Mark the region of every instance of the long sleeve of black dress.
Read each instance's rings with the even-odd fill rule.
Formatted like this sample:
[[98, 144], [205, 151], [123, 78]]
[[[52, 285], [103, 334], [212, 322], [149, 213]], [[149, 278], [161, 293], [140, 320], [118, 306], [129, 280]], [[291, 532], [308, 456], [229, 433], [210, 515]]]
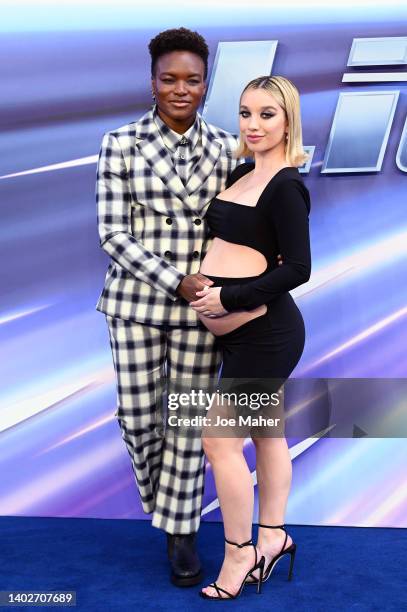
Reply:
[[267, 217], [272, 229], [271, 233], [277, 240], [277, 252], [282, 255], [283, 263], [255, 280], [240, 284], [221, 287], [220, 298], [223, 307], [229, 312], [240, 310], [251, 310], [263, 304], [270, 303], [281, 295], [295, 288], [309, 280], [311, 269], [311, 261], [309, 231], [309, 222], [310, 200], [308, 191], [301, 179], [289, 178], [279, 182], [271, 191], [267, 204]]

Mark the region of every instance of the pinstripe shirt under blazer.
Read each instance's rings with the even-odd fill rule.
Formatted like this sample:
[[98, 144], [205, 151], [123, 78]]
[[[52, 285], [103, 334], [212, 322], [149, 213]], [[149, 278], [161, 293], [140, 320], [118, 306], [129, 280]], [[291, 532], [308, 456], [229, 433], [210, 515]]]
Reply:
[[97, 174], [97, 187], [98, 227], [101, 246], [112, 259], [107, 271], [104, 287], [97, 304], [97, 309], [111, 316], [152, 325], [195, 326], [198, 322], [197, 316], [187, 302], [177, 296], [176, 289], [184, 275], [199, 272], [200, 263], [209, 245], [206, 223], [202, 219], [212, 198], [224, 189], [226, 179], [237, 163], [231, 156], [238, 142], [234, 136], [200, 119], [203, 154], [185, 187], [176, 172], [169, 152], [163, 142], [154, 120], [155, 112], [154, 107], [139, 120], [105, 134], [100, 151]]

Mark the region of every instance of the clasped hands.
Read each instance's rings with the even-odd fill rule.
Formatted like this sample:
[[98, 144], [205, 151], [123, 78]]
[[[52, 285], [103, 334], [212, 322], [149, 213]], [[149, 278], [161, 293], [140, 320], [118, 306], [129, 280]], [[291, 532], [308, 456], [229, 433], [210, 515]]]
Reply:
[[[199, 314], [213, 318], [227, 315], [228, 311], [224, 309], [220, 299], [220, 294], [222, 287], [212, 287], [214, 282], [199, 272], [194, 274], [186, 275], [177, 288], [177, 293], [188, 302], [191, 307]], [[278, 266], [283, 264], [282, 255], [278, 254], [277, 258]]]
[[198, 313], [212, 318], [222, 316], [228, 313], [223, 307], [220, 300], [220, 295], [221, 287], [211, 287], [214, 282], [199, 272], [185, 276], [178, 287], [177, 292], [181, 297], [188, 301], [190, 306]]

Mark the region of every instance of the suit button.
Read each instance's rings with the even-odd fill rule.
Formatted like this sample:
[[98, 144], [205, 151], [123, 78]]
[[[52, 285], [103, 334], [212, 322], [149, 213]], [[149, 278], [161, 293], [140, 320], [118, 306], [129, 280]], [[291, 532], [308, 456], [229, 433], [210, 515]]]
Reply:
[[165, 251], [164, 255], [165, 257], [170, 259], [172, 256], [172, 255], [171, 251]]
[[171, 223], [173, 222], [171, 218], [166, 218], [166, 223], [169, 225], [173, 224]]
[[200, 254], [198, 251], [194, 251], [193, 254], [193, 258], [195, 259], [199, 258]]
[[201, 225], [201, 221], [202, 223], [201, 219], [197, 218], [194, 220], [194, 224], [198, 226]]

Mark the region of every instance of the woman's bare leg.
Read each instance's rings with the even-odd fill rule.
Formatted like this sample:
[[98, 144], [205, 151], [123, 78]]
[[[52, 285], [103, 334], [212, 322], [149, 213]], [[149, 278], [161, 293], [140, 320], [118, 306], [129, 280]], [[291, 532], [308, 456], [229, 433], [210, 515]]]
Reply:
[[[259, 523], [270, 525], [284, 525], [287, 502], [292, 480], [292, 465], [288, 447], [285, 437], [259, 437], [253, 439], [256, 449], [256, 465], [259, 501]], [[271, 558], [280, 552], [284, 542], [285, 535], [282, 529], [265, 529], [259, 528], [258, 537], [258, 547], [266, 557], [266, 565]], [[286, 547], [291, 544], [292, 540], [288, 535]]]
[[[243, 453], [244, 438], [221, 438], [209, 437], [203, 439], [203, 446], [207, 457], [212, 466], [215, 479], [217, 492], [224, 523], [225, 537], [232, 542], [241, 543], [250, 541], [252, 532], [253, 506], [254, 500], [253, 481]], [[221, 587], [233, 594], [237, 592], [246, 574], [255, 563], [255, 554], [252, 546], [240, 548], [225, 543], [225, 556], [223, 564], [216, 582]], [[202, 590], [211, 596], [217, 596], [216, 591], [211, 587], [207, 587]]]

